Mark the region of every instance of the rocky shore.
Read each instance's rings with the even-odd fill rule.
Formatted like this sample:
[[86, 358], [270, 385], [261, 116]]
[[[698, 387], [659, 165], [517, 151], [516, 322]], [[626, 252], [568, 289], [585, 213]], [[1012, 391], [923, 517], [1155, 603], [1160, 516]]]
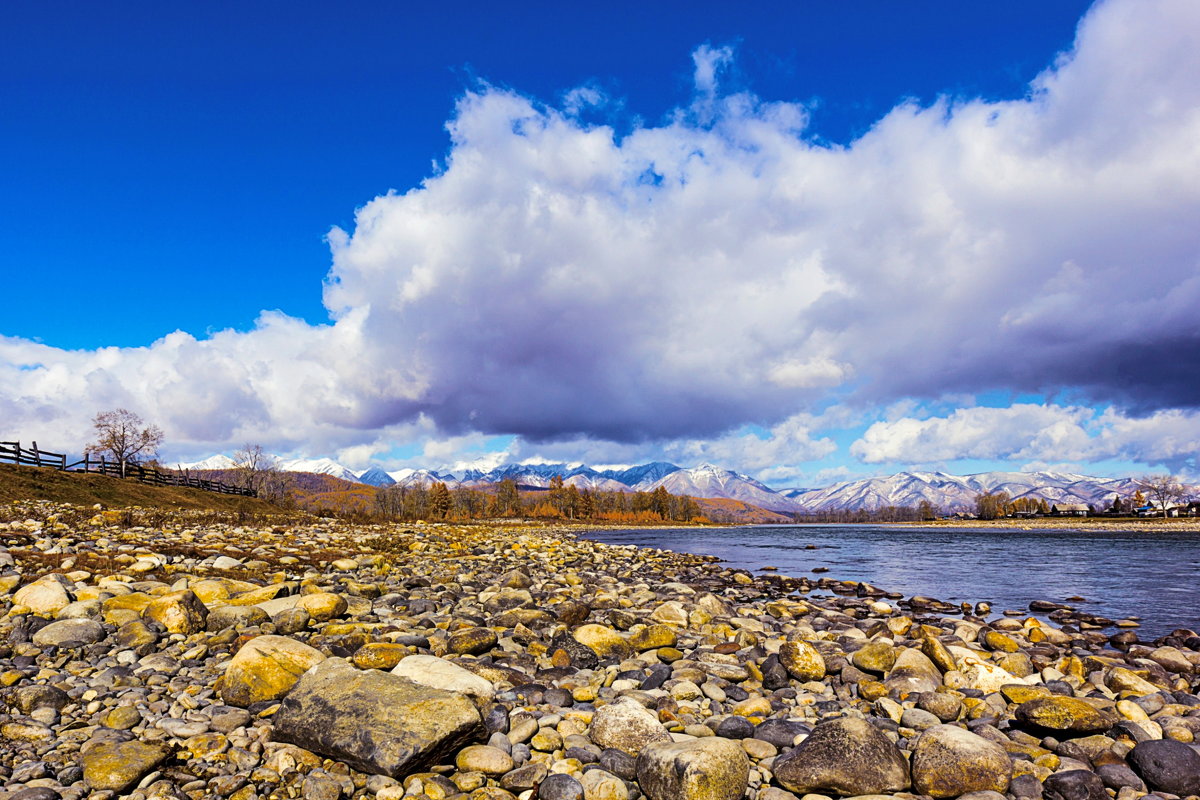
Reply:
[[103, 510], [24, 501], [0, 510], [0, 800], [71, 798], [390, 798], [497, 800], [788, 800], [856, 796], [1079, 799], [1200, 796], [1199, 636], [1191, 630], [1143, 643], [1132, 629], [1106, 633], [1079, 619], [1059, 625], [888, 593], [864, 584], [746, 573], [701, 557], [587, 542], [562, 529], [515, 526], [368, 526], [315, 518], [239, 524], [209, 514]]

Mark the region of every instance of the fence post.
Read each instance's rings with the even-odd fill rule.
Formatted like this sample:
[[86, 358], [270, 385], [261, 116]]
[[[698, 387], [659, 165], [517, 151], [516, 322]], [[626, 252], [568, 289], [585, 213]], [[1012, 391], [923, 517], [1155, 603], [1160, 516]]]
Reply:
[[41, 462], [40, 453], [36, 439], [32, 443], [33, 453], [35, 462], [38, 467], [42, 466]]
[[67, 466], [66, 455], [65, 453], [60, 454], [60, 464], [59, 471], [65, 471]]

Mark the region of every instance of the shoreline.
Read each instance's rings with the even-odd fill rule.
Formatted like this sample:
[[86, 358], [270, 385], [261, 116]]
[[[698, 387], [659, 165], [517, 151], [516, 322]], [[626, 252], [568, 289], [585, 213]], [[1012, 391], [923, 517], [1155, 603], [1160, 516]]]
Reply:
[[[132, 509], [132, 517], [40, 501], [0, 507], [0, 689], [9, 703], [0, 707], [0, 800], [36, 788], [64, 798], [218, 797], [245, 800], [289, 796], [382, 800], [421, 795], [449, 800], [529, 800], [549, 796], [629, 800], [685, 797], [677, 764], [693, 764], [726, 790], [722, 800], [798, 800], [806, 794], [915, 796], [937, 781], [950, 781], [947, 797], [985, 790], [1024, 800], [1054, 788], [1057, 773], [1123, 764], [1136, 779], [1164, 792], [1175, 783], [1142, 767], [1158, 748], [1200, 738], [1200, 638], [1189, 631], [1144, 644], [1133, 630], [1102, 631], [1022, 617], [987, 619], [931, 598], [895, 597], [867, 584], [753, 573], [703, 556], [584, 539], [577, 525], [362, 525], [316, 517], [250, 525], [194, 514]], [[883, 754], [846, 771], [858, 751]], [[430, 701], [440, 704], [437, 719], [419, 716]], [[931, 749], [943, 754], [940, 768], [921, 755]], [[376, 748], [375, 735], [403, 746]]]

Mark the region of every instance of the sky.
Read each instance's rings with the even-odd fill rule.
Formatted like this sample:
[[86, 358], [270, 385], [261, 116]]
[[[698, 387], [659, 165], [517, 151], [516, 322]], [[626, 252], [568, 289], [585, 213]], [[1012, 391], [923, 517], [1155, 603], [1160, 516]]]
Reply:
[[606, 4], [602, 6], [388, 3], [23, 4], [8, 10], [0, 38], [0, 276], [0, 436], [78, 453], [96, 412], [124, 406], [165, 429], [164, 462], [189, 461], [254, 442], [280, 455], [333, 457], [350, 467], [481, 467], [511, 461], [715, 463], [788, 488], [910, 469], [955, 471], [1055, 469], [1104, 476], [1167, 470], [1200, 480], [1200, 224], [1200, 6], [1188, 0], [975, 4], [850, 2]]

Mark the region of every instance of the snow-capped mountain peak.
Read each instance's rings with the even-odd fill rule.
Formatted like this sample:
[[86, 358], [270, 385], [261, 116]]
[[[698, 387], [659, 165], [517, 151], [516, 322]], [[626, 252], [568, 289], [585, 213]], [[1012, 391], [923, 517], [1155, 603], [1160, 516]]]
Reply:
[[652, 482], [645, 490], [651, 490], [662, 487], [672, 494], [714, 499], [722, 498], [743, 501], [769, 510], [790, 512], [800, 510], [800, 506], [793, 500], [771, 489], [753, 478], [710, 464], [703, 464], [693, 469], [678, 469]]
[[372, 467], [358, 474], [357, 480], [362, 483], [378, 487], [384, 487], [396, 484], [396, 481], [390, 474], [378, 467]]
[[186, 470], [219, 470], [234, 469], [239, 466], [235, 460], [224, 454], [217, 454], [196, 462], [178, 464], [178, 468]]
[[1099, 478], [1056, 472], [1015, 472], [997, 471], [961, 476], [940, 473], [903, 472], [895, 475], [845, 482], [823, 488], [787, 493], [798, 503], [811, 510], [877, 509], [886, 506], [916, 506], [924, 500], [944, 510], [973, 509], [977, 495], [1004, 491], [1012, 498], [1043, 499], [1052, 504], [1058, 502], [1082, 503], [1103, 507], [1110, 505], [1114, 496], [1126, 497], [1137, 491], [1137, 483], [1130, 479]]
[[358, 477], [353, 471], [333, 460], [328, 458], [317, 458], [313, 459], [296, 459], [279, 462], [278, 466], [279, 470], [294, 472], [305, 472], [328, 475], [352, 482], [359, 482]]

